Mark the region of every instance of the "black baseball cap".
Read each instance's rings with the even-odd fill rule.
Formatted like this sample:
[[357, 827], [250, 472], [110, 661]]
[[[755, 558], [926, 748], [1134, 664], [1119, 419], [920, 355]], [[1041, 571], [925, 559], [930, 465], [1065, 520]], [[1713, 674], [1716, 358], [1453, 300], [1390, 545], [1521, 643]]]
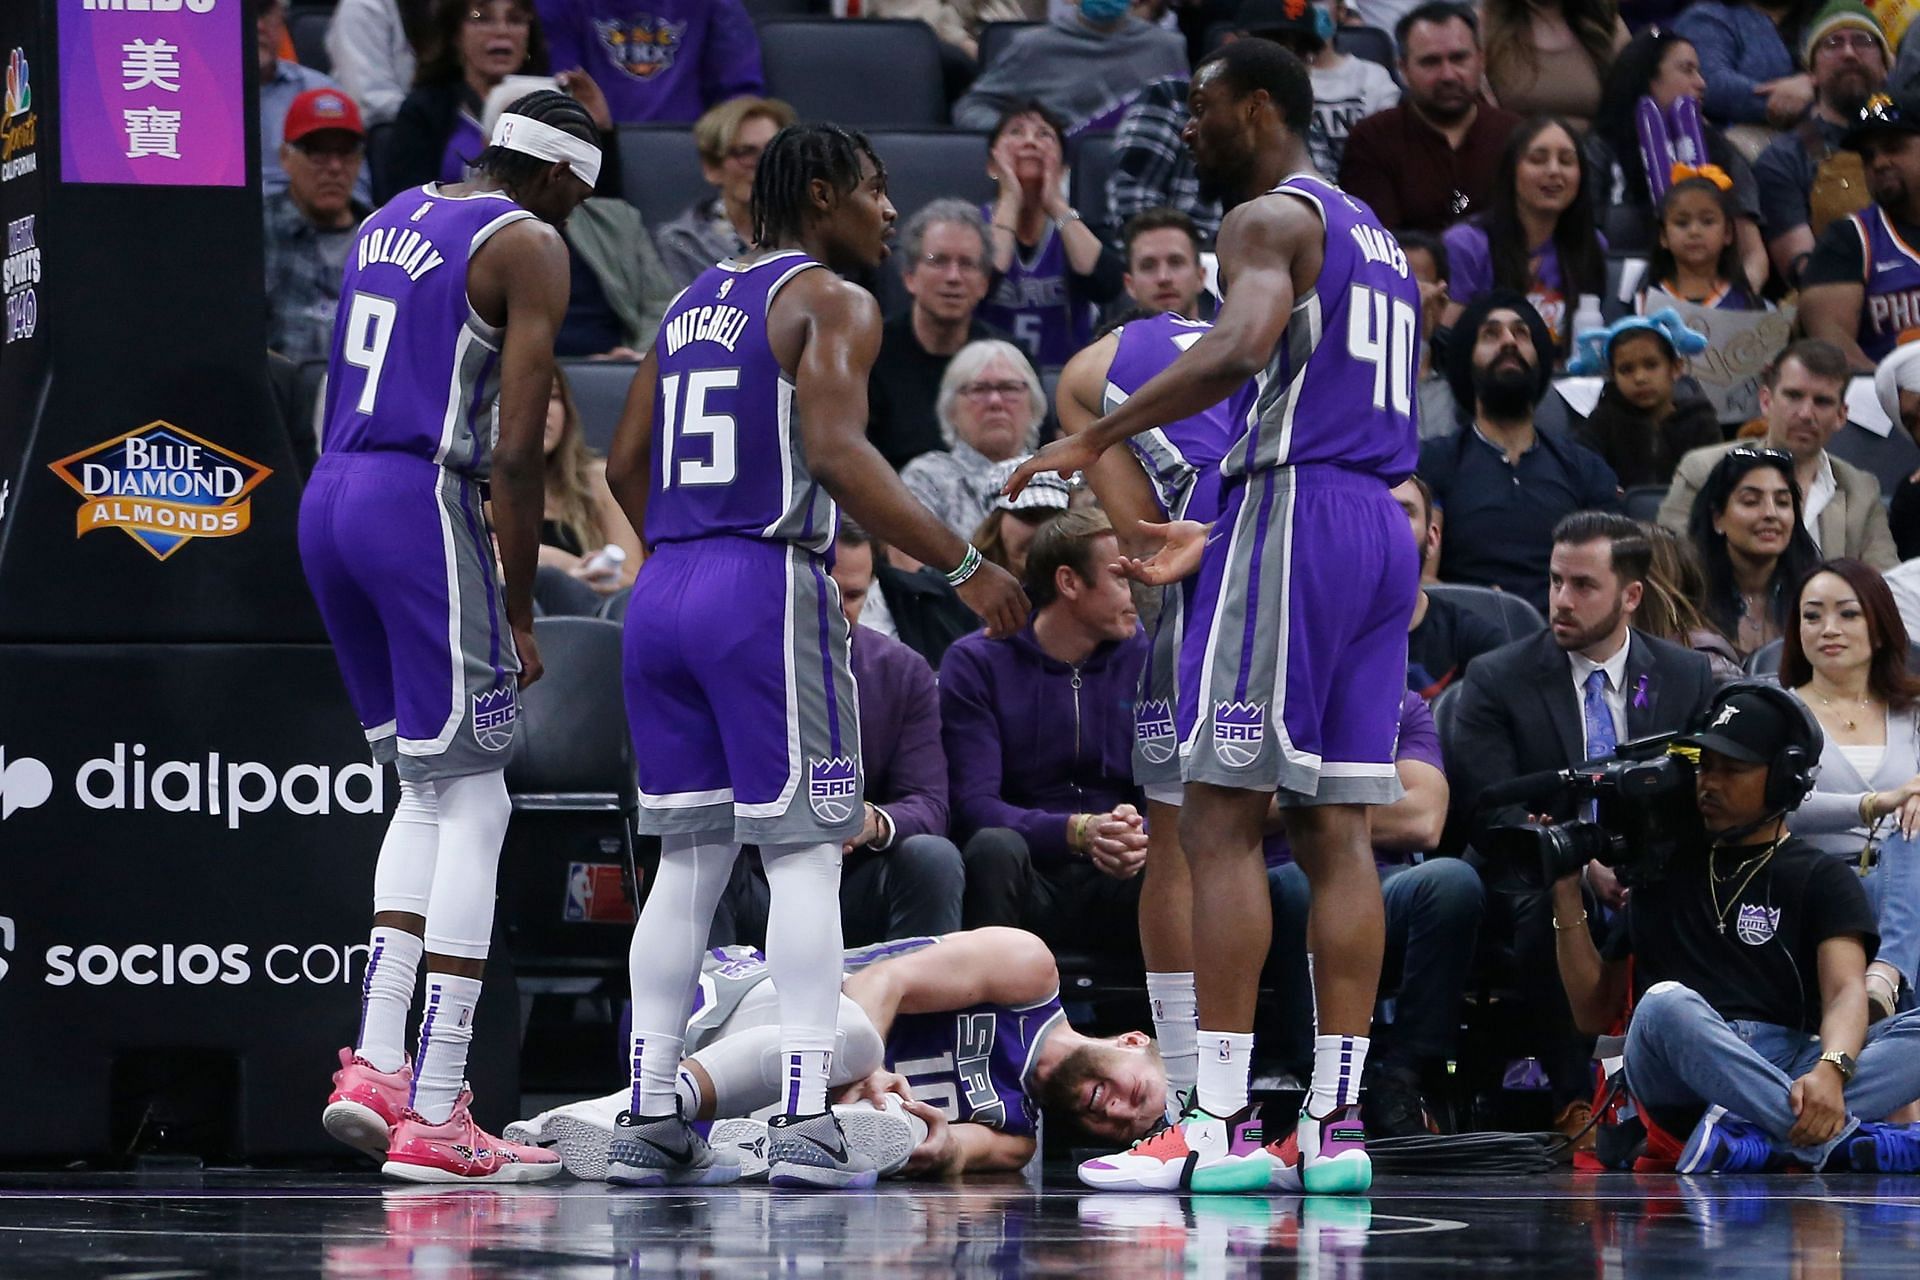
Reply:
[[1254, 35], [1280, 32], [1319, 35], [1312, 4], [1305, 0], [1241, 0], [1234, 10], [1233, 26], [1239, 30]]
[[1869, 98], [1844, 136], [1841, 145], [1847, 150], [1857, 150], [1867, 138], [1880, 133], [1899, 132], [1920, 134], [1920, 94], [1908, 93], [1893, 94], [1877, 93]]
[[1734, 691], [1718, 701], [1709, 711], [1701, 728], [1680, 740], [1678, 745], [1695, 747], [1748, 763], [1771, 763], [1784, 749], [1797, 743], [1804, 734], [1804, 717], [1800, 724], [1789, 718], [1795, 714], [1780, 699], [1755, 690]]

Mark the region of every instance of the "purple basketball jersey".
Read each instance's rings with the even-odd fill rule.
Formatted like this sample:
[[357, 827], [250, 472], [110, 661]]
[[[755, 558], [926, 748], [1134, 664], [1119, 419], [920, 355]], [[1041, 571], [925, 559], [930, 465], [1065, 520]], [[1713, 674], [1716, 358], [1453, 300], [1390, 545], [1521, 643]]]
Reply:
[[[1077, 304], [1070, 294], [1068, 279], [1069, 266], [1061, 233], [1051, 226], [1040, 244], [1029, 255], [1023, 246], [1017, 245], [1012, 263], [976, 313], [983, 322], [1010, 334], [1036, 367], [1060, 368], [1091, 340], [1093, 316], [1089, 307]], [[992, 220], [992, 205], [983, 206], [983, 217]]]
[[1272, 468], [1322, 464], [1375, 476], [1392, 486], [1413, 473], [1418, 451], [1415, 392], [1420, 336], [1420, 297], [1402, 249], [1367, 206], [1318, 177], [1297, 173], [1274, 190], [1305, 200], [1319, 212], [1325, 227], [1323, 264], [1313, 291], [1296, 302], [1289, 324], [1264, 370], [1256, 376], [1253, 401], [1242, 419], [1246, 433], [1222, 461], [1222, 473], [1234, 477]]
[[[1240, 393], [1196, 415], [1134, 436], [1128, 441], [1151, 480], [1163, 512], [1170, 518], [1210, 521], [1218, 511], [1221, 479], [1218, 464], [1236, 440], [1246, 407], [1246, 393]], [[1169, 312], [1129, 322], [1118, 331], [1118, 341], [1107, 375], [1103, 412], [1110, 413], [1164, 369], [1212, 327], [1208, 322], [1187, 320]]]
[[907, 1077], [915, 1098], [942, 1111], [950, 1122], [975, 1122], [1015, 1136], [1035, 1136], [1039, 1109], [1033, 1094], [1033, 1068], [1044, 1038], [1065, 1021], [1058, 997], [1019, 1010], [985, 1003], [954, 1013], [904, 1014], [896, 1017], [886, 1040], [887, 1067]]
[[406, 191], [365, 220], [349, 252], [334, 329], [328, 373], [322, 446], [327, 453], [404, 453], [483, 480], [488, 475], [497, 428], [500, 329], [483, 323], [473, 312], [466, 293], [469, 261], [491, 236], [508, 224], [535, 216], [499, 192], [449, 197], [432, 184]]
[[1861, 238], [1866, 296], [1858, 327], [1858, 343], [1865, 355], [1877, 362], [1891, 353], [1902, 341], [1911, 339], [1920, 327], [1920, 253], [1895, 231], [1878, 204], [1851, 215], [1849, 220]]
[[819, 554], [827, 552], [836, 536], [837, 508], [807, 470], [795, 419], [794, 386], [770, 347], [766, 316], [779, 289], [800, 272], [822, 266], [798, 250], [774, 253], [745, 265], [725, 261], [703, 272], [668, 308], [654, 345], [659, 374], [655, 397], [653, 467], [645, 533], [648, 545], [727, 535], [789, 542]]

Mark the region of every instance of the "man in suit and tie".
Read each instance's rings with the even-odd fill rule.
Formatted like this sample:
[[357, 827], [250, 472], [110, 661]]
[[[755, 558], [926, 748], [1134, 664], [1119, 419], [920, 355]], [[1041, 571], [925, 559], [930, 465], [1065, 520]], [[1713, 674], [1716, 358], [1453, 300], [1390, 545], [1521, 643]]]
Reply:
[[[1789, 344], [1763, 371], [1758, 403], [1767, 426], [1766, 443], [1792, 453], [1802, 498], [1803, 522], [1824, 558], [1857, 557], [1883, 572], [1900, 563], [1876, 477], [1828, 453], [1827, 445], [1847, 422], [1845, 397], [1850, 371], [1846, 356], [1829, 342], [1810, 339]], [[1658, 512], [1659, 523], [1685, 537], [1693, 504], [1711, 469], [1737, 441], [1690, 450], [1678, 464], [1668, 493]]]
[[[1629, 625], [1642, 597], [1652, 546], [1636, 522], [1616, 513], [1589, 511], [1566, 516], [1554, 530], [1549, 572], [1550, 630], [1482, 655], [1466, 670], [1447, 746], [1453, 794], [1469, 815], [1471, 832], [1528, 820], [1524, 805], [1475, 810], [1483, 789], [1531, 772], [1565, 767], [1612, 755], [1620, 743], [1685, 727], [1709, 701], [1715, 683], [1705, 656], [1635, 631]], [[1489, 937], [1512, 931], [1516, 981], [1538, 1034], [1534, 1048], [1552, 1083], [1557, 1126], [1570, 1133], [1586, 1125], [1591, 1042], [1578, 1035], [1556, 973], [1550, 894], [1522, 886], [1509, 866], [1485, 865]], [[1593, 862], [1586, 873], [1596, 928], [1603, 913], [1624, 903], [1623, 892], [1607, 867]], [[1569, 801], [1547, 811], [1556, 819], [1580, 817]]]

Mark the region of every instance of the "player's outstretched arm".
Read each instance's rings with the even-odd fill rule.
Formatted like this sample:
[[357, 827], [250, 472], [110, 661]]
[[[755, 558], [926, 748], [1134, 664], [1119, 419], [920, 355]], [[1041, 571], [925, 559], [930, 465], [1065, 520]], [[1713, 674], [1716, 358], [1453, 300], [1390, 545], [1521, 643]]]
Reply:
[[483, 278], [478, 291], [503, 299], [506, 323], [501, 354], [498, 436], [493, 452], [491, 498], [503, 573], [505, 609], [522, 662], [521, 686], [537, 680], [542, 670], [532, 634], [532, 596], [544, 503], [544, 426], [555, 370], [553, 348], [569, 299], [568, 251], [557, 230], [544, 223], [527, 219], [502, 229], [482, 250], [475, 264]]
[[[878, 307], [869, 293], [816, 270], [797, 277], [788, 287], [794, 294], [790, 304], [784, 293], [776, 302], [798, 307], [792, 318], [804, 327], [795, 372], [795, 402], [807, 466], [815, 478], [868, 532], [924, 563], [951, 573], [968, 557], [969, 546], [912, 496], [867, 437], [867, 382], [878, 354], [881, 328]], [[986, 621], [991, 634], [1006, 635], [1025, 625], [1028, 600], [1010, 574], [984, 561], [957, 590], [965, 603]]]
[[[1107, 449], [1084, 472], [1101, 506], [1112, 522], [1123, 557], [1147, 557], [1155, 548], [1153, 540], [1142, 534], [1142, 526], [1158, 523], [1166, 518], [1149, 477], [1131, 449]], [[1116, 330], [1073, 356], [1064, 367], [1056, 393], [1056, 409], [1063, 435], [1070, 437], [1085, 432], [1100, 415], [1104, 401], [1106, 381], [1120, 339]]]
[[654, 351], [650, 347], [642, 360], [631, 384], [609, 453], [607, 472], [609, 487], [634, 531], [644, 541], [646, 508], [650, 493], [653, 414], [658, 374]]
[[989, 927], [946, 935], [938, 944], [873, 964], [846, 978], [842, 991], [862, 1008], [884, 1039], [898, 1014], [955, 1012], [983, 1002], [1018, 1007], [1046, 1000], [1058, 992], [1059, 976], [1052, 954], [1037, 935], [1015, 928]]
[[1295, 259], [1321, 242], [1322, 224], [1298, 201], [1265, 199], [1240, 206], [1224, 221], [1218, 242], [1223, 277], [1231, 280], [1231, 288], [1211, 330], [1110, 415], [1099, 419], [1080, 433], [1053, 442], [1013, 472], [1004, 491], [1017, 495], [1034, 475], [1052, 470], [1065, 474], [1087, 469], [1106, 449], [1143, 431], [1197, 414], [1233, 394], [1262, 370], [1289, 322], [1295, 295], [1293, 276]]

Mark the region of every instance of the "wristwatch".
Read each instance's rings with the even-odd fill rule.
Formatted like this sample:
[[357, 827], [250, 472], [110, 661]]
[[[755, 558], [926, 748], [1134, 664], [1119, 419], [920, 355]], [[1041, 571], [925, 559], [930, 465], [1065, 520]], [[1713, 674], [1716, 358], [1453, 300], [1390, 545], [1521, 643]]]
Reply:
[[1856, 1061], [1852, 1056], [1842, 1051], [1835, 1050], [1821, 1054], [1817, 1061], [1833, 1064], [1841, 1075], [1843, 1084], [1850, 1082], [1856, 1073]]

